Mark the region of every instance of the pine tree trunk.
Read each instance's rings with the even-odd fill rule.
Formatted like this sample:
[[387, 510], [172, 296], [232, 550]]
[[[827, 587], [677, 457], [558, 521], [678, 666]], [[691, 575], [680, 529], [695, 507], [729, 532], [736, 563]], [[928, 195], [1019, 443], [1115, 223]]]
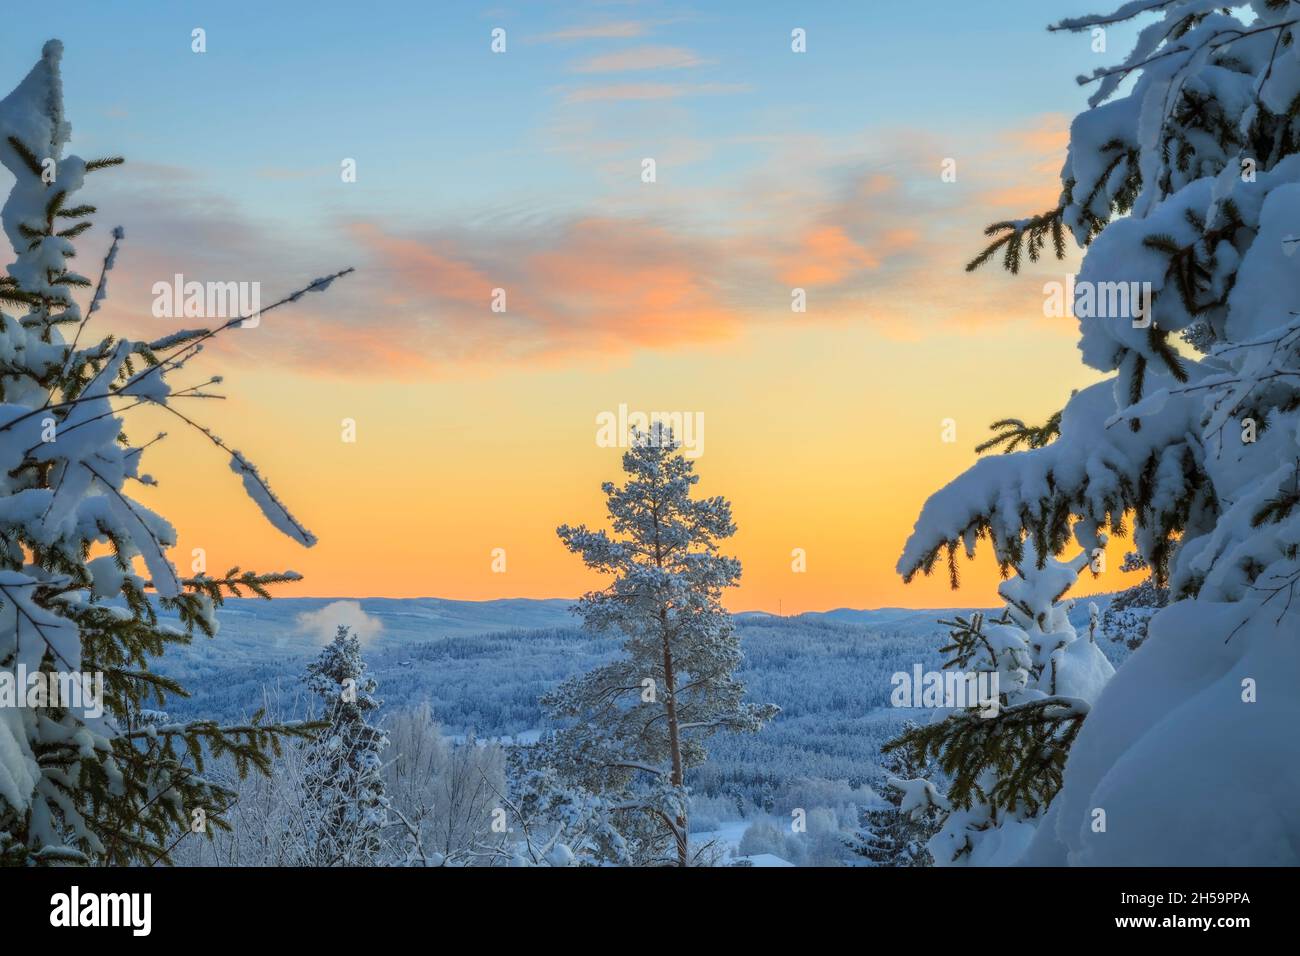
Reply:
[[[683, 786], [683, 771], [679, 738], [679, 732], [675, 698], [675, 678], [666, 616], [666, 612], [661, 611], [663, 650], [666, 697], [666, 706], [672, 767], [671, 778], [673, 785], [679, 788]], [[675, 838], [679, 867], [688, 866], [686, 834], [687, 821], [684, 815], [679, 815], [676, 820], [676, 829]]]
[[[671, 775], [672, 784], [679, 789], [684, 786], [684, 779], [675, 696], [675, 675], [672, 658], [667, 607], [661, 606], [659, 611], [663, 652], [666, 705], [672, 770]], [[678, 815], [675, 822], [675, 840], [679, 867], [688, 867], [687, 844], [687, 821], [684, 813]], [[664, 563], [660, 541], [658, 512], [657, 507], [653, 510], [654, 530], [654, 555], [656, 567], [662, 568]]]

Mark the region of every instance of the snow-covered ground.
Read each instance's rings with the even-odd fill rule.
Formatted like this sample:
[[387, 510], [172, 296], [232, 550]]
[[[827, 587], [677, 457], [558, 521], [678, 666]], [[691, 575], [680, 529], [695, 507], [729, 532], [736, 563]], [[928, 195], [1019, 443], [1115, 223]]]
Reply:
[[726, 821], [715, 829], [691, 834], [689, 844], [693, 852], [706, 845], [712, 843], [727, 850], [729, 856], [737, 856], [739, 852], [739, 846], [745, 832], [754, 821], [741, 819]]

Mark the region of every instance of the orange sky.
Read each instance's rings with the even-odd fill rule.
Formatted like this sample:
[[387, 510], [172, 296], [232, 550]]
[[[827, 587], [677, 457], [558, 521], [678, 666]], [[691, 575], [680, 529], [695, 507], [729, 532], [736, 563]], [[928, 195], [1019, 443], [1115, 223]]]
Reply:
[[[771, 138], [748, 177], [717, 187], [694, 181], [616, 184], [592, 198], [582, 215], [510, 220], [508, 227], [378, 223], [354, 209], [324, 225], [311, 245], [314, 272], [278, 267], [263, 282], [264, 304], [305, 276], [350, 263], [358, 270], [326, 292], [265, 316], [258, 328], [234, 330], [189, 368], [186, 383], [210, 372], [223, 374], [228, 401], [195, 403], [188, 410], [254, 461], [321, 543], [306, 553], [264, 524], [213, 447], [169, 421], [132, 423], [133, 436], [148, 437], [155, 425], [171, 433], [145, 460], [162, 486], [141, 496], [182, 529], [177, 564], [188, 569], [192, 548], [205, 548], [210, 570], [293, 568], [307, 580], [283, 593], [316, 596], [568, 597], [598, 583], [556, 540], [557, 524], [604, 521], [600, 482], [620, 478], [620, 452], [596, 444], [597, 415], [619, 409], [702, 414], [705, 426], [701, 492], [730, 497], [739, 529], [731, 547], [746, 569], [729, 607], [791, 612], [839, 607], [991, 605], [998, 577], [987, 555], [966, 569], [962, 593], [952, 594], [944, 577], [902, 585], [894, 562], [925, 498], [971, 463], [990, 422], [1009, 415], [1041, 422], [1090, 379], [1077, 360], [1074, 321], [1043, 316], [1043, 282], [1061, 279], [1077, 261], [1041, 263], [1012, 278], [992, 267], [971, 276], [962, 271], [987, 221], [1051, 205], [1064, 137], [1064, 117], [1044, 114], [995, 133], [969, 131], [944, 144], [914, 131]], [[221, 277], [256, 276], [304, 239], [302, 227], [212, 217], [207, 199], [154, 235], [131, 232], [114, 276], [106, 324], [149, 338], [196, 322], [148, 319], [151, 284], [215, 259]], [[167, 184], [127, 167], [107, 203], [129, 213]], [[1079, 592], [1128, 586], [1113, 569]], [[940, 178], [949, 152], [960, 157], [956, 183]], [[488, 309], [496, 287], [508, 292], [506, 313]], [[791, 288], [807, 294], [807, 312], [791, 311]], [[940, 440], [946, 418], [957, 421], [957, 442]], [[342, 441], [344, 418], [356, 420], [356, 443]], [[807, 571], [792, 571], [794, 548], [805, 549]], [[495, 548], [506, 550], [506, 572], [491, 570]]]
[[[99, 207], [97, 226], [77, 241], [92, 264], [118, 222], [127, 228], [107, 302], [90, 331], [149, 339], [206, 321], [151, 318], [152, 286], [161, 280], [260, 282], [264, 303], [327, 271], [357, 267], [333, 288], [227, 335], [173, 380], [175, 388], [221, 373], [227, 402], [192, 402], [184, 408], [252, 460], [321, 543], [306, 552], [264, 524], [216, 448], [172, 419], [136, 409], [127, 422], [135, 441], [170, 432], [143, 460], [161, 486], [136, 492], [181, 529], [176, 565], [188, 571], [192, 548], [205, 549], [208, 568], [298, 569], [307, 579], [282, 593], [319, 596], [570, 597], [597, 583], [554, 537], [557, 524], [604, 521], [600, 482], [620, 478], [620, 451], [596, 444], [596, 416], [620, 408], [702, 414], [706, 429], [700, 492], [730, 497], [739, 529], [731, 548], [746, 568], [729, 606], [791, 613], [835, 607], [993, 605], [997, 573], [987, 556], [966, 569], [964, 590], [952, 595], [944, 577], [903, 586], [893, 567], [924, 498], [971, 463], [991, 420], [1011, 415], [1040, 422], [1089, 379], [1077, 359], [1072, 321], [1044, 318], [1042, 286], [1078, 263], [1042, 263], [1019, 276], [962, 272], [988, 222], [1048, 209], [1057, 199], [1068, 117], [1083, 95], [1069, 81], [1095, 55], [1085, 42], [1049, 49], [1020, 13], [955, 5], [944, 16], [979, 27], [982, 46], [918, 29], [887, 41], [872, 16], [807, 11], [817, 44], [805, 57], [790, 51], [784, 14], [758, 9], [722, 22], [707, 8], [681, 20], [646, 18], [611, 32], [600, 8], [572, 15], [539, 7], [513, 15], [511, 55], [491, 56], [480, 17], [444, 10], [425, 31], [382, 36], [385, 56], [366, 71], [335, 71], [329, 29], [258, 9], [256, 30], [212, 29], [224, 39], [203, 59], [164, 43], [141, 44], [128, 71], [100, 67], [93, 25], [69, 28], [66, 84], [78, 152], [126, 154], [128, 164], [90, 180], [82, 196]], [[213, 136], [212, 115], [239, 117], [257, 136]], [[1130, 583], [1115, 569], [1089, 587], [1109, 591]], [[152, 10], [136, 24], [146, 34], [170, 23]], [[1009, 82], [1026, 74], [1043, 78], [1006, 97]], [[281, 52], [305, 57], [283, 81]], [[946, 418], [957, 421], [956, 443], [940, 441]], [[806, 313], [790, 309], [795, 287], [807, 293]], [[356, 443], [342, 441], [343, 419], [356, 420]], [[806, 551], [807, 572], [791, 570], [794, 548]], [[509, 297], [504, 313], [489, 310], [496, 288]], [[506, 573], [491, 570], [495, 548], [506, 550]]]
[[[307, 576], [285, 596], [446, 596], [470, 599], [571, 596], [597, 582], [555, 539], [556, 524], [603, 521], [602, 480], [619, 478], [619, 450], [596, 447], [596, 415], [625, 401], [631, 409], [702, 411], [705, 425], [700, 492], [730, 497], [739, 529], [730, 549], [745, 563], [742, 584], [728, 599], [730, 608], [793, 612], [839, 607], [986, 605], [995, 603], [996, 570], [986, 557], [964, 567], [963, 589], [953, 595], [943, 575], [904, 586], [892, 568], [924, 498], [970, 462], [990, 420], [1008, 414], [1040, 421], [1087, 378], [1074, 360], [1072, 339], [1062, 324], [1039, 318], [979, 334], [950, 333], [917, 341], [883, 338], [871, 329], [837, 326], [771, 328], [728, 346], [665, 354], [649, 353], [599, 366], [522, 369], [435, 383], [378, 382], [255, 369], [254, 363], [226, 362], [228, 403], [202, 403], [203, 419], [260, 466], [276, 491], [322, 540], [307, 552], [264, 524], [213, 447], [165, 422], [171, 437], [150, 451], [149, 469], [162, 485], [141, 495], [182, 529], [176, 562], [186, 569], [192, 548], [204, 548], [213, 572], [235, 564], [260, 570], [292, 568]], [[1114, 554], [1107, 574], [1078, 591], [1111, 590], [1128, 584]], [[941, 441], [941, 421], [957, 420], [957, 443]], [[506, 573], [492, 572], [492, 549], [506, 549]], [[792, 572], [793, 548], [807, 552], [807, 572]], [[356, 443], [341, 440], [344, 418], [356, 420]]]
[[[604, 521], [600, 482], [620, 477], [620, 452], [596, 444], [597, 416], [620, 408], [702, 414], [705, 428], [700, 491], [730, 497], [739, 529], [731, 547], [746, 569], [729, 607], [790, 613], [838, 607], [991, 605], [998, 573], [986, 554], [965, 569], [963, 590], [953, 595], [944, 576], [903, 586], [893, 567], [925, 497], [970, 464], [990, 422], [1008, 415], [1041, 422], [1091, 379], [1076, 358], [1074, 320], [1045, 318], [1043, 284], [1075, 268], [1077, 260], [1038, 263], [1014, 278], [993, 267], [970, 276], [962, 270], [988, 221], [1053, 203], [1065, 120], [1050, 114], [1022, 122], [995, 136], [968, 133], [961, 141], [958, 181], [940, 179], [945, 149], [912, 132], [781, 141], [745, 182], [713, 192], [687, 181], [648, 191], [618, 187], [590, 203], [587, 212], [496, 229], [381, 225], [360, 216], [339, 217], [323, 234], [329, 265], [355, 264], [358, 270], [329, 291], [265, 316], [257, 329], [234, 330], [188, 369], [192, 377], [219, 371], [229, 401], [194, 404], [189, 410], [253, 460], [321, 543], [306, 553], [263, 523], [212, 446], [164, 421], [172, 437], [148, 453], [147, 467], [163, 484], [141, 496], [182, 529], [177, 564], [187, 569], [192, 548], [205, 548], [209, 567], [295, 568], [307, 579], [284, 593], [317, 596], [567, 597], [598, 583], [554, 537], [557, 524]], [[187, 241], [128, 243], [115, 276], [106, 320], [142, 337], [197, 323], [148, 319], [151, 284], [220, 249], [225, 276], [256, 275], [284, 244], [244, 222], [189, 218], [170, 230]], [[1078, 593], [1128, 586], [1117, 544], [1105, 575]], [[127, 172], [109, 200], [134, 209], [139, 183]], [[292, 288], [279, 269], [264, 284], [263, 303]], [[488, 308], [497, 286], [509, 296], [504, 314]], [[791, 288], [807, 294], [807, 312], [791, 311]], [[947, 418], [957, 421], [957, 442], [940, 440]], [[345, 418], [356, 421], [356, 442], [342, 441]], [[806, 552], [806, 572], [791, 570], [796, 547]], [[506, 572], [492, 571], [496, 548], [505, 549]], [[893, 148], [908, 157], [900, 166], [881, 159]], [[146, 438], [152, 426], [136, 420], [133, 435]]]

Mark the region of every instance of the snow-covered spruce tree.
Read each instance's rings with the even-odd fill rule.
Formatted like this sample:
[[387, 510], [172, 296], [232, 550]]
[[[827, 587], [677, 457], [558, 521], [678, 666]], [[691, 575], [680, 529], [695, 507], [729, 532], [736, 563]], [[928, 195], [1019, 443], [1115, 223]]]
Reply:
[[359, 639], [345, 626], [339, 626], [335, 638], [307, 668], [306, 681], [308, 691], [320, 698], [324, 728], [306, 747], [300, 830], [296, 837], [300, 850], [299, 865], [320, 866], [356, 866], [373, 864], [381, 848], [381, 834], [388, 820], [382, 754], [389, 741], [385, 732], [368, 721], [383, 704], [374, 695], [378, 687], [361, 656]]
[[1040, 215], [990, 226], [994, 241], [971, 268], [999, 253], [1014, 273], [1024, 250], [1034, 259], [1050, 239], [1060, 255], [1068, 232], [1086, 249], [1076, 286], [1079, 297], [1104, 290], [1151, 290], [1150, 307], [1128, 315], [1076, 305], [1083, 362], [1109, 377], [1071, 397], [1061, 412], [1058, 438], [1036, 449], [983, 460], [928, 500], [897, 567], [906, 578], [986, 536], [1004, 565], [1020, 559], [1026, 531], [1044, 557], [1066, 546], [1070, 514], [1095, 527], [1132, 525], [1135, 546], [1173, 602], [1152, 617], [1146, 640], [1100, 695], [1071, 749], [1062, 786], [1022, 860], [1058, 864], [1294, 864], [1300, 861], [1300, 744], [1293, 730], [1300, 720], [1300, 610], [1293, 601], [1300, 576], [1300, 262], [1294, 257], [1300, 225], [1300, 9], [1284, 0], [1258, 0], [1230, 10], [1207, 0], [1136, 0], [1109, 14], [1064, 21], [1054, 29], [1087, 32], [1136, 17], [1149, 18], [1124, 61], [1080, 80], [1097, 86], [1088, 109], [1072, 120], [1060, 204]]
[[1067, 754], [1092, 704], [1114, 672], [1097, 643], [1097, 609], [1093, 604], [1088, 634], [1077, 634], [1067, 615], [1074, 602], [1061, 600], [1090, 560], [1086, 550], [1065, 563], [1048, 556], [1040, 563], [1031, 539], [1013, 566], [1015, 574], [1000, 585], [999, 593], [1006, 603], [1000, 616], [990, 622], [980, 613], [941, 622], [951, 627], [945, 666], [969, 675], [995, 674], [1000, 702], [995, 715], [976, 705], [934, 723], [912, 727], [884, 747], [885, 752], [904, 750], [917, 765], [932, 758], [949, 781], [943, 825], [927, 845], [937, 865], [997, 865], [1013, 862], [1022, 851], [1060, 787]]
[[[1120, 570], [1127, 572], [1146, 571], [1148, 577], [1139, 584], [1116, 594], [1107, 604], [1101, 620], [1101, 630], [1112, 640], [1126, 645], [1132, 651], [1145, 639], [1147, 624], [1151, 616], [1168, 602], [1168, 588], [1158, 581], [1150, 566], [1140, 553], [1131, 551], [1126, 554]], [[975, 448], [979, 454], [996, 448], [1007, 454], [1021, 448], [1034, 449], [1044, 447], [1059, 435], [1061, 412], [1056, 412], [1041, 426], [1028, 425], [1019, 419], [1004, 419], [994, 422], [989, 428], [996, 433]]]
[[[877, 789], [886, 802], [885, 806], [873, 807], [863, 811], [861, 828], [845, 842], [852, 851], [878, 866], [895, 867], [924, 867], [933, 863], [927, 844], [940, 826], [947, 803], [929, 778], [935, 771], [930, 761], [918, 763], [916, 752], [907, 748], [899, 748], [886, 755], [883, 766], [883, 777]], [[909, 721], [904, 730], [910, 730], [914, 725]]]
[[1150, 573], [1150, 567], [1138, 552], [1127, 552], [1121, 570], [1128, 572], [1147, 571], [1148, 575], [1144, 581], [1113, 596], [1107, 605], [1101, 619], [1101, 630], [1112, 640], [1124, 644], [1131, 650], [1135, 650], [1145, 640], [1149, 623], [1157, 611], [1168, 603], [1168, 588], [1160, 585]]
[[[176, 405], [205, 392], [218, 378], [174, 390], [169, 380], [221, 329], [182, 332], [148, 344], [108, 336], [82, 346], [88, 322], [106, 299], [106, 279], [124, 235], [118, 228], [96, 284], [70, 268], [75, 238], [87, 229], [95, 208], [74, 199], [87, 175], [121, 163], [117, 157], [92, 161], [63, 153], [71, 131], [64, 116], [58, 40], [48, 42], [37, 65], [0, 104], [0, 160], [16, 179], [0, 218], [16, 256], [0, 283], [0, 323], [0, 673], [23, 694], [21, 675], [41, 672], [77, 682], [82, 674], [103, 674], [103, 716], [67, 701], [21, 698], [16, 706], [0, 706], [0, 863], [166, 863], [171, 848], [204, 816], [208, 834], [227, 825], [223, 813], [234, 792], [204, 776], [204, 755], [228, 755], [241, 773], [266, 769], [283, 736], [304, 736], [310, 729], [300, 724], [161, 722], [156, 717], [169, 696], [185, 693], [175, 682], [150, 670], [150, 659], [168, 646], [215, 632], [214, 606], [244, 588], [266, 598], [268, 584], [298, 579], [296, 573], [259, 574], [234, 568], [224, 576], [179, 577], [165, 552], [177, 539], [171, 524], [127, 496], [128, 482], [153, 483], [140, 464], [149, 443], [134, 445], [124, 432], [124, 413], [145, 403], [194, 424]], [[256, 503], [275, 526], [308, 547], [316, 540], [276, 499], [251, 464], [210, 432], [199, 430], [224, 453]], [[77, 289], [93, 289], [84, 315], [73, 297]], [[159, 611], [177, 616], [180, 627], [160, 620]]]
[[722, 590], [738, 583], [740, 562], [719, 553], [718, 543], [735, 533], [729, 503], [722, 497], [691, 499], [691, 489], [699, 480], [669, 428], [655, 422], [647, 432], [635, 431], [622, 463], [629, 480], [621, 487], [604, 482], [613, 533], [563, 525], [557, 533], [569, 550], [581, 555], [587, 566], [615, 578], [606, 588], [585, 594], [578, 607], [587, 629], [598, 635], [621, 635], [624, 653], [617, 660], [562, 684], [542, 699], [552, 716], [573, 721], [544, 746], [544, 757], [564, 781], [610, 799], [620, 807], [620, 826], [633, 862], [689, 864], [685, 771], [705, 760], [705, 739], [721, 730], [755, 732], [780, 708], [744, 702], [744, 685], [734, 677], [743, 657], [731, 617], [721, 604]]

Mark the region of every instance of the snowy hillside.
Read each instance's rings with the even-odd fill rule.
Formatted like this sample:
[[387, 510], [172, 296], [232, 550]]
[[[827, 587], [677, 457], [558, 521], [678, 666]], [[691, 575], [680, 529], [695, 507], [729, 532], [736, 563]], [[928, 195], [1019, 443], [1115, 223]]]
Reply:
[[229, 599], [219, 612], [220, 644], [198, 641], [179, 655], [203, 660], [219, 653], [221, 661], [240, 663], [285, 657], [303, 657], [318, 650], [337, 623], [362, 623], [368, 634], [367, 646], [385, 649], [437, 637], [474, 635], [494, 631], [572, 626], [569, 600], [508, 599], [478, 602], [428, 598], [406, 599], [368, 598], [357, 600], [322, 598], [278, 598], [272, 601], [256, 599]]
[[[460, 637], [512, 631], [578, 627], [570, 598], [470, 601], [435, 598], [277, 598], [271, 601], [248, 599], [228, 599], [217, 613], [220, 630], [220, 656], [224, 661], [241, 663], [313, 654], [331, 636], [335, 623], [358, 624], [370, 635], [364, 642], [369, 650], [382, 652], [437, 638]], [[840, 609], [823, 612], [810, 612], [785, 618], [763, 612], [741, 611], [734, 616], [740, 625], [762, 626], [805, 623], [827, 623], [911, 635], [935, 635], [942, 632], [937, 620], [970, 612], [970, 608], [928, 609]], [[200, 641], [168, 654], [172, 659], [205, 659], [213, 654], [212, 642]], [[1087, 599], [1078, 602], [1070, 615], [1077, 625], [1087, 621]], [[1109, 597], [1093, 598], [1103, 609]]]
[[[267, 687], [295, 695], [299, 675], [337, 619], [371, 633], [364, 649], [388, 711], [427, 702], [447, 733], [516, 738], [549, 727], [537, 700], [546, 690], [612, 656], [617, 642], [597, 640], [579, 629], [564, 600], [451, 601], [433, 598], [344, 601], [310, 599], [230, 600], [219, 612], [219, 638], [172, 650], [163, 658], [163, 671], [184, 680], [194, 696], [176, 707], [176, 713], [238, 720], [262, 705]], [[875, 776], [880, 747], [904, 722], [930, 713], [889, 706], [890, 676], [920, 664], [927, 670], [940, 668], [943, 629], [936, 621], [967, 610], [839, 610], [784, 618], [752, 611], [736, 615], [746, 661], [741, 672], [752, 698], [774, 701], [783, 711], [760, 735], [720, 735], [709, 762], [692, 772], [692, 790], [703, 795], [741, 794], [759, 804], [776, 802], [793, 780], [806, 779], [865, 784]], [[1128, 653], [1124, 646], [1107, 641], [1105, 651], [1116, 663]], [[1079, 625], [1087, 621], [1086, 601], [1071, 612]]]

